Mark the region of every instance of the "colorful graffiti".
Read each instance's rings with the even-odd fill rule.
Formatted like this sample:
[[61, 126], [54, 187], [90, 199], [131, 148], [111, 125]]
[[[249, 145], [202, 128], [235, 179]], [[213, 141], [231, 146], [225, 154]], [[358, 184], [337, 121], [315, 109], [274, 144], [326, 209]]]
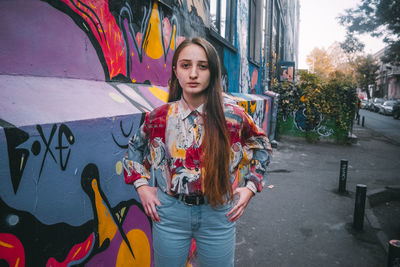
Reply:
[[[14, 19], [20, 10], [25, 18], [23, 26], [32, 25], [33, 33], [20, 39], [14, 31], [0, 33], [3, 39], [9, 40], [10, 59], [21, 53], [20, 62], [8, 61], [16, 67], [6, 76], [1, 69], [0, 112], [0, 144], [4, 149], [0, 151], [0, 263], [12, 266], [69, 266], [73, 265], [96, 266], [152, 266], [152, 247], [151, 222], [144, 213], [135, 190], [123, 183], [121, 159], [126, 151], [128, 140], [137, 130], [145, 113], [165, 103], [168, 97], [167, 82], [171, 71], [170, 66], [175, 47], [187, 36], [208, 36], [208, 2], [199, 0], [160, 1], [118, 0], [17, 0], [0, 3], [3, 10], [9, 10], [10, 15], [0, 17], [5, 29], [13, 29]], [[224, 64], [224, 83], [227, 91], [238, 90], [245, 93], [256, 88], [259, 74], [258, 68], [249, 69], [246, 38], [235, 38], [239, 43], [239, 53], [233, 53], [219, 44], [218, 51]], [[271, 113], [269, 98], [238, 94], [230, 98], [238, 101], [262, 128], [268, 132]], [[238, 6], [240, 36], [247, 36], [247, 3], [241, 0]], [[196, 266], [196, 250], [193, 242], [188, 260], [188, 266]], [[24, 50], [27, 39], [33, 48]], [[31, 53], [30, 61], [21, 61]], [[26, 65], [31, 69], [26, 74]]]
[[[179, 29], [178, 20], [169, 8], [162, 5], [157, 1], [137, 1], [97, 0], [47, 0], [48, 3], [70, 16], [88, 36], [96, 50], [105, 72], [106, 80], [111, 81], [117, 80], [125, 82], [144, 83], [149, 83], [166, 86], [171, 71], [170, 67], [174, 49], [185, 38], [179, 35]], [[185, 6], [192, 10], [193, 4], [196, 8], [204, 18], [204, 7], [197, 2], [189, 4], [185, 2]]]
[[0, 258], [6, 261], [11, 266], [66, 266], [73, 264], [83, 264], [87, 266], [97, 266], [101, 265], [112, 266], [138, 266], [151, 266], [152, 262], [151, 222], [145, 215], [141, 206], [136, 200], [125, 201], [112, 208], [100, 185], [99, 171], [96, 165], [88, 164], [82, 171], [81, 179], [82, 189], [90, 198], [94, 216], [93, 220], [77, 227], [73, 227], [63, 224], [46, 225], [37, 220], [32, 214], [13, 209], [1, 200], [0, 204], [2, 211], [1, 231], [7, 231], [7, 233], [0, 233]]

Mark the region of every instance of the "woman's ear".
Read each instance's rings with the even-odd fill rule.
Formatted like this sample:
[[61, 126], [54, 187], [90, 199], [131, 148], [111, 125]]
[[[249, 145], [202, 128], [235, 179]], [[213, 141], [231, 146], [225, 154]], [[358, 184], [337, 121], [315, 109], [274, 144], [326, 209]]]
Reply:
[[176, 68], [176, 66], [173, 66], [173, 70], [176, 77], [177, 77]]

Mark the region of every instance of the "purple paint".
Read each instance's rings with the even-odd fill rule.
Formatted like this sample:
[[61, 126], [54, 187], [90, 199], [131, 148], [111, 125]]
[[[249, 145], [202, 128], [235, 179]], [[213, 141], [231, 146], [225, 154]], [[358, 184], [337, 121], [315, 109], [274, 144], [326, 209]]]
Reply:
[[0, 38], [2, 41], [2, 48], [0, 51], [0, 74], [12, 74], [25, 75], [75, 78], [97, 80], [105, 80], [104, 71], [94, 48], [86, 35], [67, 14], [63, 13], [46, 3], [38, 0], [32, 0], [28, 1], [20, 0], [12, 1], [0, 1]]
[[72, 79], [51, 78], [45, 77], [19, 76], [0, 75], [0, 82], [1, 86], [0, 95], [0, 110], [1, 118], [19, 127], [21, 126], [73, 121], [142, 113], [139, 109], [134, 106], [125, 98], [112, 86], [106, 82]]
[[[148, 239], [150, 246], [151, 257], [152, 256], [153, 250], [152, 242], [151, 229], [149, 221], [142, 211], [136, 206], [131, 206], [126, 216], [122, 227], [125, 234], [134, 229], [139, 229], [143, 231], [146, 235]], [[118, 230], [114, 237], [111, 241], [110, 244], [106, 250], [96, 255], [88, 262], [86, 266], [115, 266], [120, 246], [124, 242], [120, 232]]]
[[[141, 85], [138, 85], [137, 87], [140, 92], [156, 107], [158, 107], [164, 104], [166, 103], [162, 101], [154, 95], [149, 91], [149, 87]], [[156, 87], [168, 93], [168, 90], [169, 89], [158, 86]]]

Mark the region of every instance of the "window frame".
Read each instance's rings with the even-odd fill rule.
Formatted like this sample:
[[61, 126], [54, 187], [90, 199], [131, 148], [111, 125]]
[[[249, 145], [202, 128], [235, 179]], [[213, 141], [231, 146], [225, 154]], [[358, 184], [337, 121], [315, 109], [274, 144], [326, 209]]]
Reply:
[[262, 38], [261, 34], [262, 32], [262, 10], [263, 6], [261, 0], [249, 0], [249, 17], [248, 22], [249, 20], [248, 30], [249, 34], [248, 35], [248, 61], [260, 68], [261, 62], [261, 52], [262, 46], [261, 48]]
[[[237, 49], [234, 47], [235, 39], [235, 30], [236, 26], [234, 22], [236, 16], [236, 11], [235, 7], [236, 7], [237, 0], [226, 0], [225, 35], [226, 36], [221, 35], [221, 0], [214, 0], [216, 3], [216, 28], [210, 20], [209, 27], [209, 34], [215, 39], [222, 43], [233, 51], [237, 53]], [[210, 16], [211, 14], [211, 5], [213, 0], [209, 0], [210, 8]]]

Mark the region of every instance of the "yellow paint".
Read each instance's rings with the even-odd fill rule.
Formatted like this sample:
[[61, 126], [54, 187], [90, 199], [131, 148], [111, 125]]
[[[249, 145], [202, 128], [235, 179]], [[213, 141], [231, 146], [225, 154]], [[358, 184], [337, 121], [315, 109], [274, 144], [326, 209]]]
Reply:
[[14, 248], [14, 246], [8, 243], [6, 243], [2, 241], [0, 241], [0, 246], [1, 246], [9, 248]]
[[122, 96], [115, 93], [114, 92], [110, 92], [109, 95], [113, 100], [119, 103], [125, 103], [125, 100]]
[[175, 47], [175, 39], [176, 29], [176, 25], [173, 25], [173, 32], [171, 42], [171, 43], [170, 47], [173, 51]]
[[256, 109], [256, 107], [257, 105], [255, 101], [253, 103], [249, 101], [250, 109], [251, 114], [254, 114]]
[[145, 48], [145, 51], [147, 55], [151, 58], [156, 59], [160, 58], [163, 54], [163, 51], [161, 39], [161, 34], [162, 34], [160, 26], [161, 25], [158, 10], [158, 1], [154, 1], [153, 7], [150, 19], [150, 24], [145, 35], [147, 39], [145, 42], [147, 44]]
[[94, 178], [91, 183], [95, 198], [95, 205], [98, 218], [98, 227], [99, 243], [99, 247], [101, 247], [106, 239], [109, 239], [110, 241], [111, 242], [115, 235], [117, 231], [117, 227], [108, 209], [104, 204], [104, 202], [100, 194], [97, 182]]
[[135, 258], [133, 258], [128, 246], [124, 240], [121, 244], [118, 253], [116, 261], [116, 267], [132, 266], [136, 266], [140, 267], [145, 266], [150, 266], [151, 262], [151, 256], [150, 245], [148, 239], [146, 235], [142, 230], [138, 229], [133, 229], [127, 233], [127, 238], [129, 242], [133, 252]]
[[18, 267], [19, 266], [20, 258], [18, 257], [15, 264], [15, 267]]
[[81, 248], [80, 246], [79, 248], [74, 254], [72, 258], [73, 260], [79, 252], [80, 252]]
[[149, 88], [150, 92], [160, 100], [166, 103], [168, 100], [168, 93], [157, 87], [154, 86]]
[[119, 160], [116, 164], [116, 172], [119, 176], [122, 172], [122, 166], [123, 168], [122, 163], [121, 160], [120, 162]]
[[136, 83], [136, 81], [133, 77], [132, 79], [132, 82], [135, 83]]
[[90, 245], [91, 245], [91, 241], [90, 240], [87, 244], [86, 249], [85, 247], [85, 252], [88, 250]]
[[92, 9], [96, 9], [96, 8], [93, 4], [89, 3], [89, 5], [90, 5]]
[[243, 107], [246, 112], [247, 112], [248, 108], [248, 102], [246, 101], [242, 101], [237, 104], [242, 107]]

